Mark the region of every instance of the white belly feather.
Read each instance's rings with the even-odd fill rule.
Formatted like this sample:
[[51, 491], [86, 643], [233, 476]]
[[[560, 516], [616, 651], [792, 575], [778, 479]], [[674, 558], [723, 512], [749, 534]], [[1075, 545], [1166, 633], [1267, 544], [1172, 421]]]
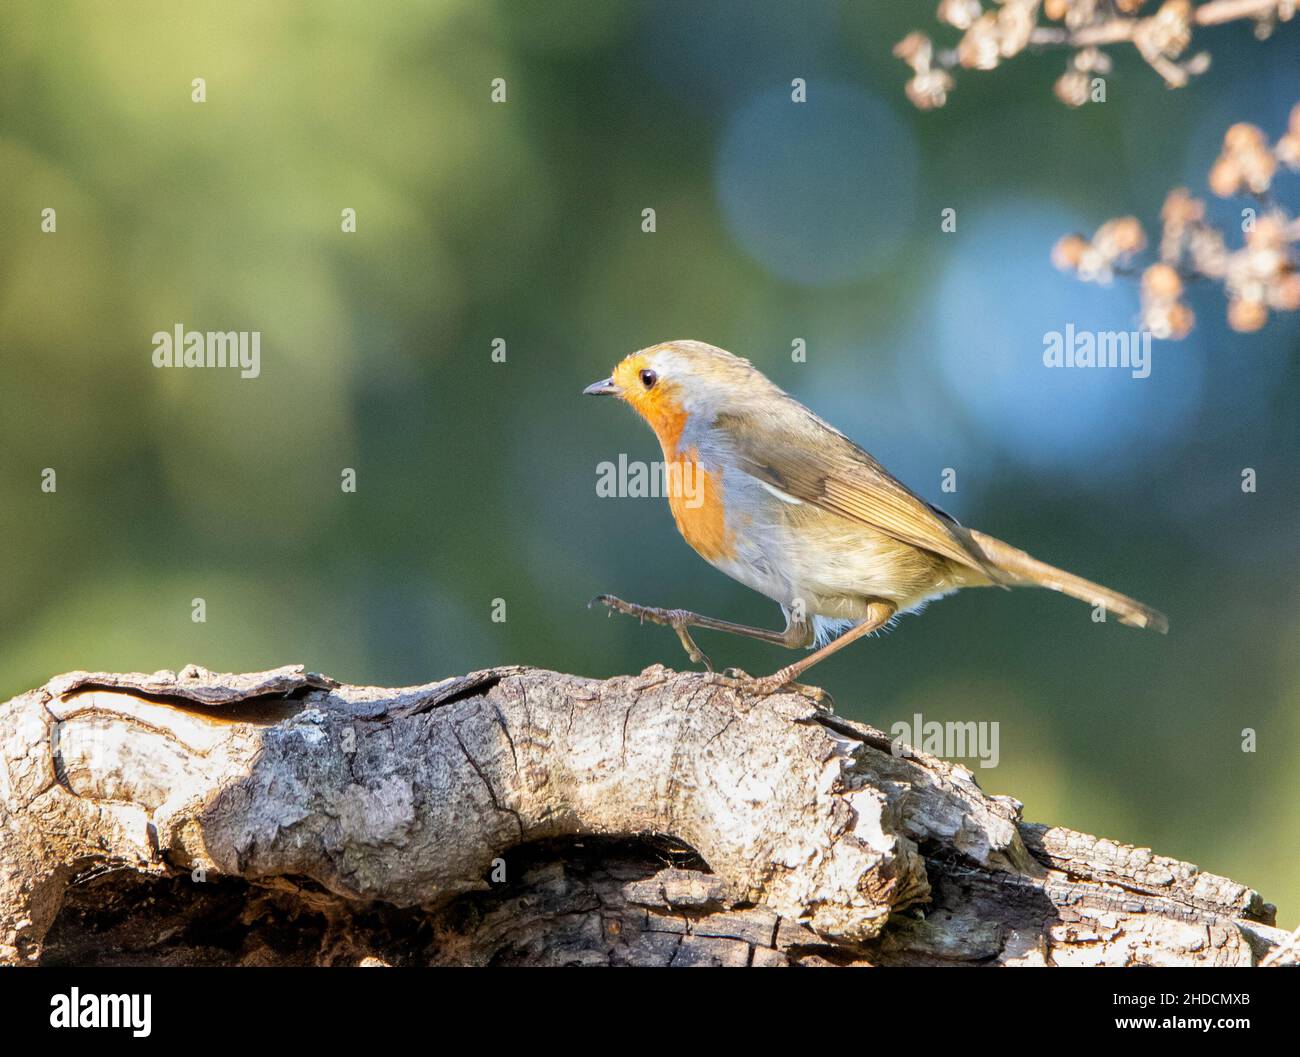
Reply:
[[947, 561], [866, 526], [826, 512], [739, 471], [728, 471], [723, 478], [727, 502], [727, 530], [733, 542], [730, 554], [712, 561], [719, 570], [779, 603], [789, 613], [812, 620], [818, 639], [825, 641], [865, 618], [871, 600], [885, 600], [894, 603], [901, 612], [913, 610], [960, 587]]

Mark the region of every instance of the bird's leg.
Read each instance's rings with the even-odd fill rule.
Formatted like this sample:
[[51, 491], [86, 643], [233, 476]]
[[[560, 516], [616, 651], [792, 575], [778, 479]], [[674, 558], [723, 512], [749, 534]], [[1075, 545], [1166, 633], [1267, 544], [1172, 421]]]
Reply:
[[788, 621], [785, 631], [777, 631], [748, 626], [679, 609], [665, 609], [632, 604], [611, 595], [600, 595], [588, 605], [600, 603], [614, 611], [672, 628], [676, 632], [692, 663], [703, 662], [711, 672], [712, 664], [695, 643], [687, 629], [692, 626], [744, 636], [793, 649], [806, 646], [813, 640], [812, 626], [806, 622]]
[[867, 615], [863, 621], [817, 651], [779, 670], [770, 676], [754, 680], [747, 685], [747, 689], [762, 693], [772, 693], [792, 683], [797, 677], [817, 663], [859, 638], [884, 626], [896, 613], [897, 607], [891, 603], [883, 601], [872, 601], [867, 608]]

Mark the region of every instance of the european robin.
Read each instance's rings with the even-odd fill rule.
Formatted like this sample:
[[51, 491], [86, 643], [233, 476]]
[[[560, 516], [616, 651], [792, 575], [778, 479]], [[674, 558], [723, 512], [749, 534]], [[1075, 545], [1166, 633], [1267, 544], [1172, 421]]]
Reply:
[[1133, 599], [1042, 562], [1005, 543], [963, 525], [895, 480], [873, 457], [774, 384], [747, 361], [706, 343], [684, 340], [658, 344], [625, 357], [608, 378], [587, 386], [583, 394], [616, 396], [631, 406], [651, 427], [660, 441], [668, 470], [668, 502], [681, 535], [710, 565], [779, 603], [787, 622], [784, 631], [756, 628], [685, 611], [639, 606], [605, 594], [596, 600], [617, 611], [673, 628], [693, 661], [709, 663], [689, 634], [690, 626], [729, 632], [794, 649], [821, 647], [752, 686], [761, 691], [777, 690], [835, 651], [935, 599], [967, 587], [1046, 587], [1103, 608], [1125, 624], [1168, 632], [1167, 617]]

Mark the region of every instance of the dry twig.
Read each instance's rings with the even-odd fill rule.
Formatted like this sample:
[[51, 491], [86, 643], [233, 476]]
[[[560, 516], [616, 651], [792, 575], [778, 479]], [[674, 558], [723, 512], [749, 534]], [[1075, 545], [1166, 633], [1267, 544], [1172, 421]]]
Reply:
[[[988, 71], [1030, 48], [1065, 48], [1073, 51], [1066, 70], [1054, 85], [1057, 97], [1072, 107], [1097, 99], [1098, 79], [1111, 71], [1111, 60], [1103, 47], [1129, 43], [1170, 87], [1180, 87], [1210, 67], [1210, 55], [1203, 51], [1188, 55], [1196, 29], [1241, 20], [1252, 21], [1257, 38], [1267, 38], [1279, 22], [1289, 21], [1295, 14], [1297, 0], [1209, 0], [1196, 6], [1189, 0], [1165, 0], [1157, 8], [1147, 0], [999, 0], [987, 10], [979, 0], [941, 0], [936, 15], [938, 21], [963, 32], [955, 48], [938, 49], [927, 34], [915, 30], [897, 44], [893, 53], [913, 68], [913, 76], [906, 86], [907, 96], [919, 109], [942, 107], [955, 82], [951, 72], [958, 67]], [[1099, 87], [1104, 99], [1104, 80]]]
[[[1239, 333], [1259, 330], [1268, 320], [1270, 311], [1289, 312], [1300, 309], [1300, 276], [1296, 270], [1293, 246], [1300, 238], [1300, 222], [1270, 196], [1273, 180], [1280, 167], [1300, 171], [1300, 106], [1292, 108], [1287, 132], [1272, 147], [1262, 130], [1245, 122], [1231, 126], [1224, 137], [1223, 149], [1207, 177], [1211, 191], [1223, 198], [1246, 194], [1255, 201], [1243, 211], [1244, 245], [1231, 251], [1224, 232], [1205, 220], [1205, 203], [1181, 187], [1169, 192], [1162, 210], [1162, 233], [1158, 247], [1158, 259], [1141, 273], [1142, 325], [1158, 338], [1182, 338], [1193, 328], [1194, 314], [1182, 298], [1187, 280], [1211, 280], [1222, 284], [1228, 298], [1228, 324]], [[1107, 284], [1117, 275], [1128, 274], [1148, 241], [1139, 221], [1132, 216], [1107, 220], [1090, 239], [1076, 233], [1062, 237], [1052, 251], [1053, 264], [1085, 281]]]

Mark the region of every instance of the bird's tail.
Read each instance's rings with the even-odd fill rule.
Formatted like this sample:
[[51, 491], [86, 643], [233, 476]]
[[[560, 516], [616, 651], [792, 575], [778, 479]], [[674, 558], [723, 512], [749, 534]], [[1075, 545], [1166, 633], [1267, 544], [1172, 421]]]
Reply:
[[1168, 633], [1168, 620], [1165, 615], [1129, 597], [1047, 564], [1012, 546], [975, 530], [965, 529], [971, 542], [980, 550], [993, 570], [1001, 575], [1002, 583], [1011, 586], [1038, 586], [1058, 591], [1093, 605], [1103, 605], [1107, 611], [1116, 615], [1121, 623]]

